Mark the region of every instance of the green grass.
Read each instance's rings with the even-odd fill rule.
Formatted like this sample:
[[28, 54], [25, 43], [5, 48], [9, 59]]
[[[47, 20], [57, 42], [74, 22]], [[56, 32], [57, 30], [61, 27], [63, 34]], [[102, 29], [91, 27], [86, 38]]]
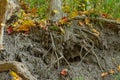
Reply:
[[120, 80], [120, 73], [116, 74], [118, 75], [113, 75], [114, 79], [115, 80]]
[[120, 11], [120, 7], [119, 9], [120, 5], [120, 0], [93, 0], [95, 1], [91, 0], [91, 4], [92, 4], [96, 5], [93, 7], [97, 12], [101, 13], [105, 13], [112, 16], [114, 18], [120, 18], [120, 13], [119, 15]]
[[[63, 5], [68, 7], [65, 7], [65, 9], [69, 10], [66, 12], [70, 13], [74, 11], [74, 10], [83, 11], [93, 9], [97, 12], [101, 13], [105, 13], [112, 16], [114, 18], [120, 18], [120, 7], [119, 9], [120, 5], [120, 0], [63, 0]], [[44, 18], [44, 16], [45, 18], [48, 12], [48, 6], [49, 0], [24, 0], [31, 8], [35, 7], [39, 10], [38, 11], [39, 16]]]
[[30, 8], [37, 8], [38, 10], [38, 14], [40, 18], [45, 18], [48, 12], [47, 13], [48, 7], [48, 0], [24, 0], [28, 5]]

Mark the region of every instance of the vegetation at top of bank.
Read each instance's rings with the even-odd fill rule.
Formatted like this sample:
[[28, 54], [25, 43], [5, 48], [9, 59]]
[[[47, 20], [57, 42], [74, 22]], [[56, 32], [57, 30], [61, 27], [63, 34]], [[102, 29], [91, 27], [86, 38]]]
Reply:
[[[115, 18], [120, 18], [120, 13], [119, 15], [120, 11], [120, 7], [119, 9], [120, 5], [120, 0], [63, 0], [62, 7], [64, 12], [68, 14], [75, 14], [76, 12], [76, 16], [79, 12], [83, 11], [82, 12], [84, 11], [85, 13], [85, 11], [89, 13], [89, 11], [93, 11], [93, 13], [99, 15], [99, 16], [102, 15], [109, 18], [113, 18], [117, 19]], [[22, 0], [24, 1], [32, 8], [37, 8], [39, 16], [42, 18], [45, 18], [48, 12], [48, 7], [49, 9], [48, 5], [50, 0]]]

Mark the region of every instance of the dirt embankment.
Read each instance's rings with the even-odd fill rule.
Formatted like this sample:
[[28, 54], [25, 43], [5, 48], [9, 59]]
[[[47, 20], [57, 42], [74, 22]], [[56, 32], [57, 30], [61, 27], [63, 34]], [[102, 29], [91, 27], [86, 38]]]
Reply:
[[[69, 26], [63, 26], [64, 30], [65, 30], [65, 34], [62, 34], [57, 31], [54, 31], [50, 30], [46, 31], [40, 28], [32, 29], [28, 35], [24, 35], [23, 33], [15, 33], [11, 35], [5, 34], [4, 40], [5, 46], [5, 51], [2, 51], [0, 55], [0, 60], [3, 61], [17, 61], [22, 63], [27, 66], [32, 75], [39, 80], [78, 80], [83, 78], [83, 80], [114, 80], [113, 76], [109, 75], [105, 77], [101, 77], [101, 73], [107, 71], [111, 69], [115, 69], [117, 73], [117, 68], [120, 63], [120, 33], [119, 35], [120, 30], [118, 29], [119, 25], [115, 24], [114, 25], [106, 23], [99, 23], [101, 22], [92, 23], [95, 30], [99, 31], [99, 36], [94, 33], [93, 32], [89, 26], [85, 25], [86, 26], [81, 26], [78, 24], [78, 20], [73, 20]], [[67, 68], [68, 70], [68, 75], [66, 76], [61, 76], [60, 74], [60, 70]], [[2, 72], [0, 74], [1, 75], [4, 73]]]

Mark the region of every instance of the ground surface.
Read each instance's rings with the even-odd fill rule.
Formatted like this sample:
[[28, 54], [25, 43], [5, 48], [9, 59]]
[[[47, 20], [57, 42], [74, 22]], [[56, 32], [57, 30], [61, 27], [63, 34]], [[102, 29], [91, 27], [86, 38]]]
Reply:
[[[65, 30], [65, 34], [61, 34], [56, 31], [52, 31], [52, 30], [45, 31], [44, 29], [36, 28], [32, 29], [28, 35], [21, 33], [15, 33], [11, 35], [9, 35], [5, 32], [4, 40], [5, 46], [5, 51], [2, 51], [0, 55], [0, 60], [3, 61], [17, 61], [22, 63], [26, 65], [33, 76], [37, 78], [37, 80], [80, 80], [80, 78], [84, 78], [84, 80], [114, 80], [114, 76], [110, 75], [103, 77], [101, 77], [101, 73], [113, 69], [117, 72], [117, 68], [120, 63], [120, 38], [119, 29], [115, 26], [119, 27], [120, 26], [115, 24], [110, 27], [111, 24], [97, 23], [92, 23], [94, 26], [96, 30], [100, 32], [100, 36], [98, 37], [93, 34], [90, 30], [89, 26], [85, 25], [84, 27], [79, 26], [78, 24], [78, 20], [73, 20], [69, 26], [63, 26]], [[68, 68], [68, 75], [66, 76], [61, 76], [60, 74], [60, 70]], [[0, 75], [4, 75], [4, 73], [0, 73]], [[114, 29], [112, 28], [115, 27]]]

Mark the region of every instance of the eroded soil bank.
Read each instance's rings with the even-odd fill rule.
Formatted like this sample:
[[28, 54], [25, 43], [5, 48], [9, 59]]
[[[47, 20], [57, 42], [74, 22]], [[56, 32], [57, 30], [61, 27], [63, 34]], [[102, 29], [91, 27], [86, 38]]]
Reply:
[[[101, 77], [101, 73], [113, 69], [118, 73], [117, 68], [120, 63], [120, 35], [119, 33], [120, 29], [120, 25], [107, 23], [95, 22], [97, 23], [92, 23], [94, 27], [99, 33], [100, 35], [98, 36], [93, 33], [88, 25], [81, 26], [78, 24], [80, 20], [73, 20], [70, 25], [64, 25], [63, 28], [66, 32], [63, 34], [59, 33], [59, 29], [58, 31], [48, 30], [48, 31], [38, 28], [31, 29], [30, 34], [16, 33], [9, 35], [5, 33], [4, 41], [5, 45], [5, 51], [1, 51], [0, 56], [0, 60], [3, 61], [17, 61], [22, 63], [26, 65], [33, 76], [37, 78], [37, 80], [114, 80], [114, 77], [110, 75], [104, 76], [106, 77]], [[69, 75], [65, 76], [60, 75], [60, 71], [63, 69], [68, 69], [68, 74]], [[5, 72], [1, 72], [0, 75], [4, 76]]]

